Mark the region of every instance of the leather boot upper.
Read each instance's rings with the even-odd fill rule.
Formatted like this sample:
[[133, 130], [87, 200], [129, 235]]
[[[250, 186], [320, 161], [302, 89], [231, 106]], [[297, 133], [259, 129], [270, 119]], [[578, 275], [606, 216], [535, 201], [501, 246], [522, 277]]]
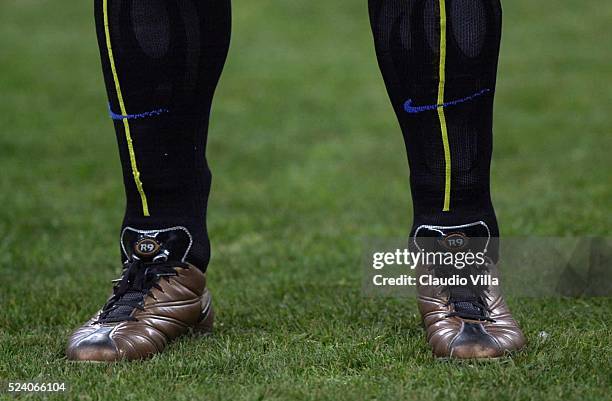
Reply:
[[[425, 276], [441, 279], [449, 279], [454, 276], [458, 278], [466, 278], [467, 285], [459, 285], [451, 280], [417, 285], [418, 305], [426, 331], [427, 339], [436, 357], [471, 358], [495, 358], [523, 347], [527, 341], [511, 313], [500, 291], [498, 266], [487, 256], [484, 263], [467, 266], [461, 269], [443, 269], [439, 266], [422, 264], [416, 268], [417, 277]], [[455, 252], [462, 251], [482, 251], [485, 256], [491, 241], [486, 225], [481, 222], [454, 227], [427, 227], [422, 231], [432, 236], [425, 240], [416, 238], [414, 244], [418, 247], [428, 245], [430, 249]], [[471, 277], [483, 277], [484, 281], [474, 285]], [[449, 238], [454, 242], [449, 245]], [[451, 250], [453, 244], [458, 246]], [[471, 234], [472, 238], [465, 234]]]
[[[117, 280], [113, 293], [103, 308], [91, 319], [73, 333], [69, 340], [66, 353], [70, 360], [108, 361], [142, 359], [162, 351], [171, 340], [185, 333], [191, 328], [195, 327], [210, 311], [210, 296], [206, 288], [205, 274], [195, 266], [184, 261], [189, 243], [188, 232], [179, 229], [171, 232], [140, 232], [135, 230], [121, 236], [126, 259], [121, 279]], [[173, 263], [170, 258], [178, 258]]]

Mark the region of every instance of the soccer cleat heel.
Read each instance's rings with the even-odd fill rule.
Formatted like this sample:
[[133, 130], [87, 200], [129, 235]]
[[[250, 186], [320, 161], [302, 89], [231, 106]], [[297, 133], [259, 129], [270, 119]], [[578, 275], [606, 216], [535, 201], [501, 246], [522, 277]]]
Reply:
[[208, 289], [203, 296], [201, 301], [202, 305], [202, 310], [199, 321], [193, 329], [193, 333], [199, 335], [207, 335], [213, 333], [214, 319], [214, 311], [211, 296]]

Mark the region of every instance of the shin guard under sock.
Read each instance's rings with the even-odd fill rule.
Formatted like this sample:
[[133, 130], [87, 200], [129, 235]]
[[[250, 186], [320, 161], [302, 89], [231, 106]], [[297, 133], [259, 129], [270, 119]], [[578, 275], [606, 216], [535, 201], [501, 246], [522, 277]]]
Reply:
[[127, 204], [123, 227], [132, 227], [142, 230], [155, 230], [179, 226], [185, 227], [194, 239], [187, 259], [204, 270], [211, 254], [206, 229], [206, 211], [211, 182], [211, 175], [205, 158], [207, 131], [212, 98], [226, 58], [230, 36], [230, 0], [95, 0], [95, 17], [102, 64], [109, 101], [110, 116], [114, 121], [123, 171]]
[[404, 136], [411, 172], [411, 186], [414, 208], [413, 236], [420, 227], [440, 227], [451, 233], [455, 227], [484, 222], [488, 236], [499, 236], [496, 219], [490, 196], [490, 165], [492, 150], [492, 115], [501, 30], [501, 8], [499, 0], [369, 0], [371, 23], [379, 65], [393, 106], [396, 113]]

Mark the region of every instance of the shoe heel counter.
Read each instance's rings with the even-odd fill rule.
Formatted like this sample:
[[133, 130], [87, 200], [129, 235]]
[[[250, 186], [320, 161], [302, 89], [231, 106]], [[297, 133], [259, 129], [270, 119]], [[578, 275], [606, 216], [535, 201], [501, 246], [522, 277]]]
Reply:
[[194, 333], [204, 335], [212, 333], [214, 324], [214, 311], [212, 303], [212, 298], [210, 292], [206, 289], [204, 293], [201, 298], [202, 311], [199, 320], [196, 324], [193, 329]]

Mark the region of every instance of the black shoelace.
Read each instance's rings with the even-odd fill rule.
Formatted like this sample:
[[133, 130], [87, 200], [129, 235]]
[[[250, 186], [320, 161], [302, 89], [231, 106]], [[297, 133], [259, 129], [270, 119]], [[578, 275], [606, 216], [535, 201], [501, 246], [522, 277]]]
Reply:
[[449, 297], [448, 305], [452, 304], [455, 310], [447, 315], [447, 317], [451, 317], [455, 316], [466, 319], [475, 320], [488, 321], [495, 322], [489, 316], [490, 311], [484, 300], [486, 297], [486, 290], [478, 287], [468, 286], [470, 287], [448, 287], [447, 289]]
[[[465, 319], [495, 322], [489, 317], [490, 311], [486, 303], [488, 288], [485, 286], [468, 284], [467, 286], [447, 286], [444, 290], [448, 296], [448, 300], [447, 305], [453, 305], [453, 311], [446, 316], [451, 317], [455, 316]], [[462, 275], [469, 278], [471, 274], [478, 274], [488, 270], [486, 266], [472, 266], [464, 268]]]
[[162, 290], [158, 283], [161, 277], [169, 277], [178, 275], [175, 270], [176, 267], [183, 268], [187, 267], [186, 263], [162, 261], [147, 262], [139, 260], [134, 260], [126, 264], [121, 279], [117, 280], [113, 290], [113, 296], [108, 300], [98, 318], [96, 323], [111, 323], [129, 320], [137, 320], [131, 316], [134, 309], [143, 309], [143, 304], [144, 298], [153, 287]]

